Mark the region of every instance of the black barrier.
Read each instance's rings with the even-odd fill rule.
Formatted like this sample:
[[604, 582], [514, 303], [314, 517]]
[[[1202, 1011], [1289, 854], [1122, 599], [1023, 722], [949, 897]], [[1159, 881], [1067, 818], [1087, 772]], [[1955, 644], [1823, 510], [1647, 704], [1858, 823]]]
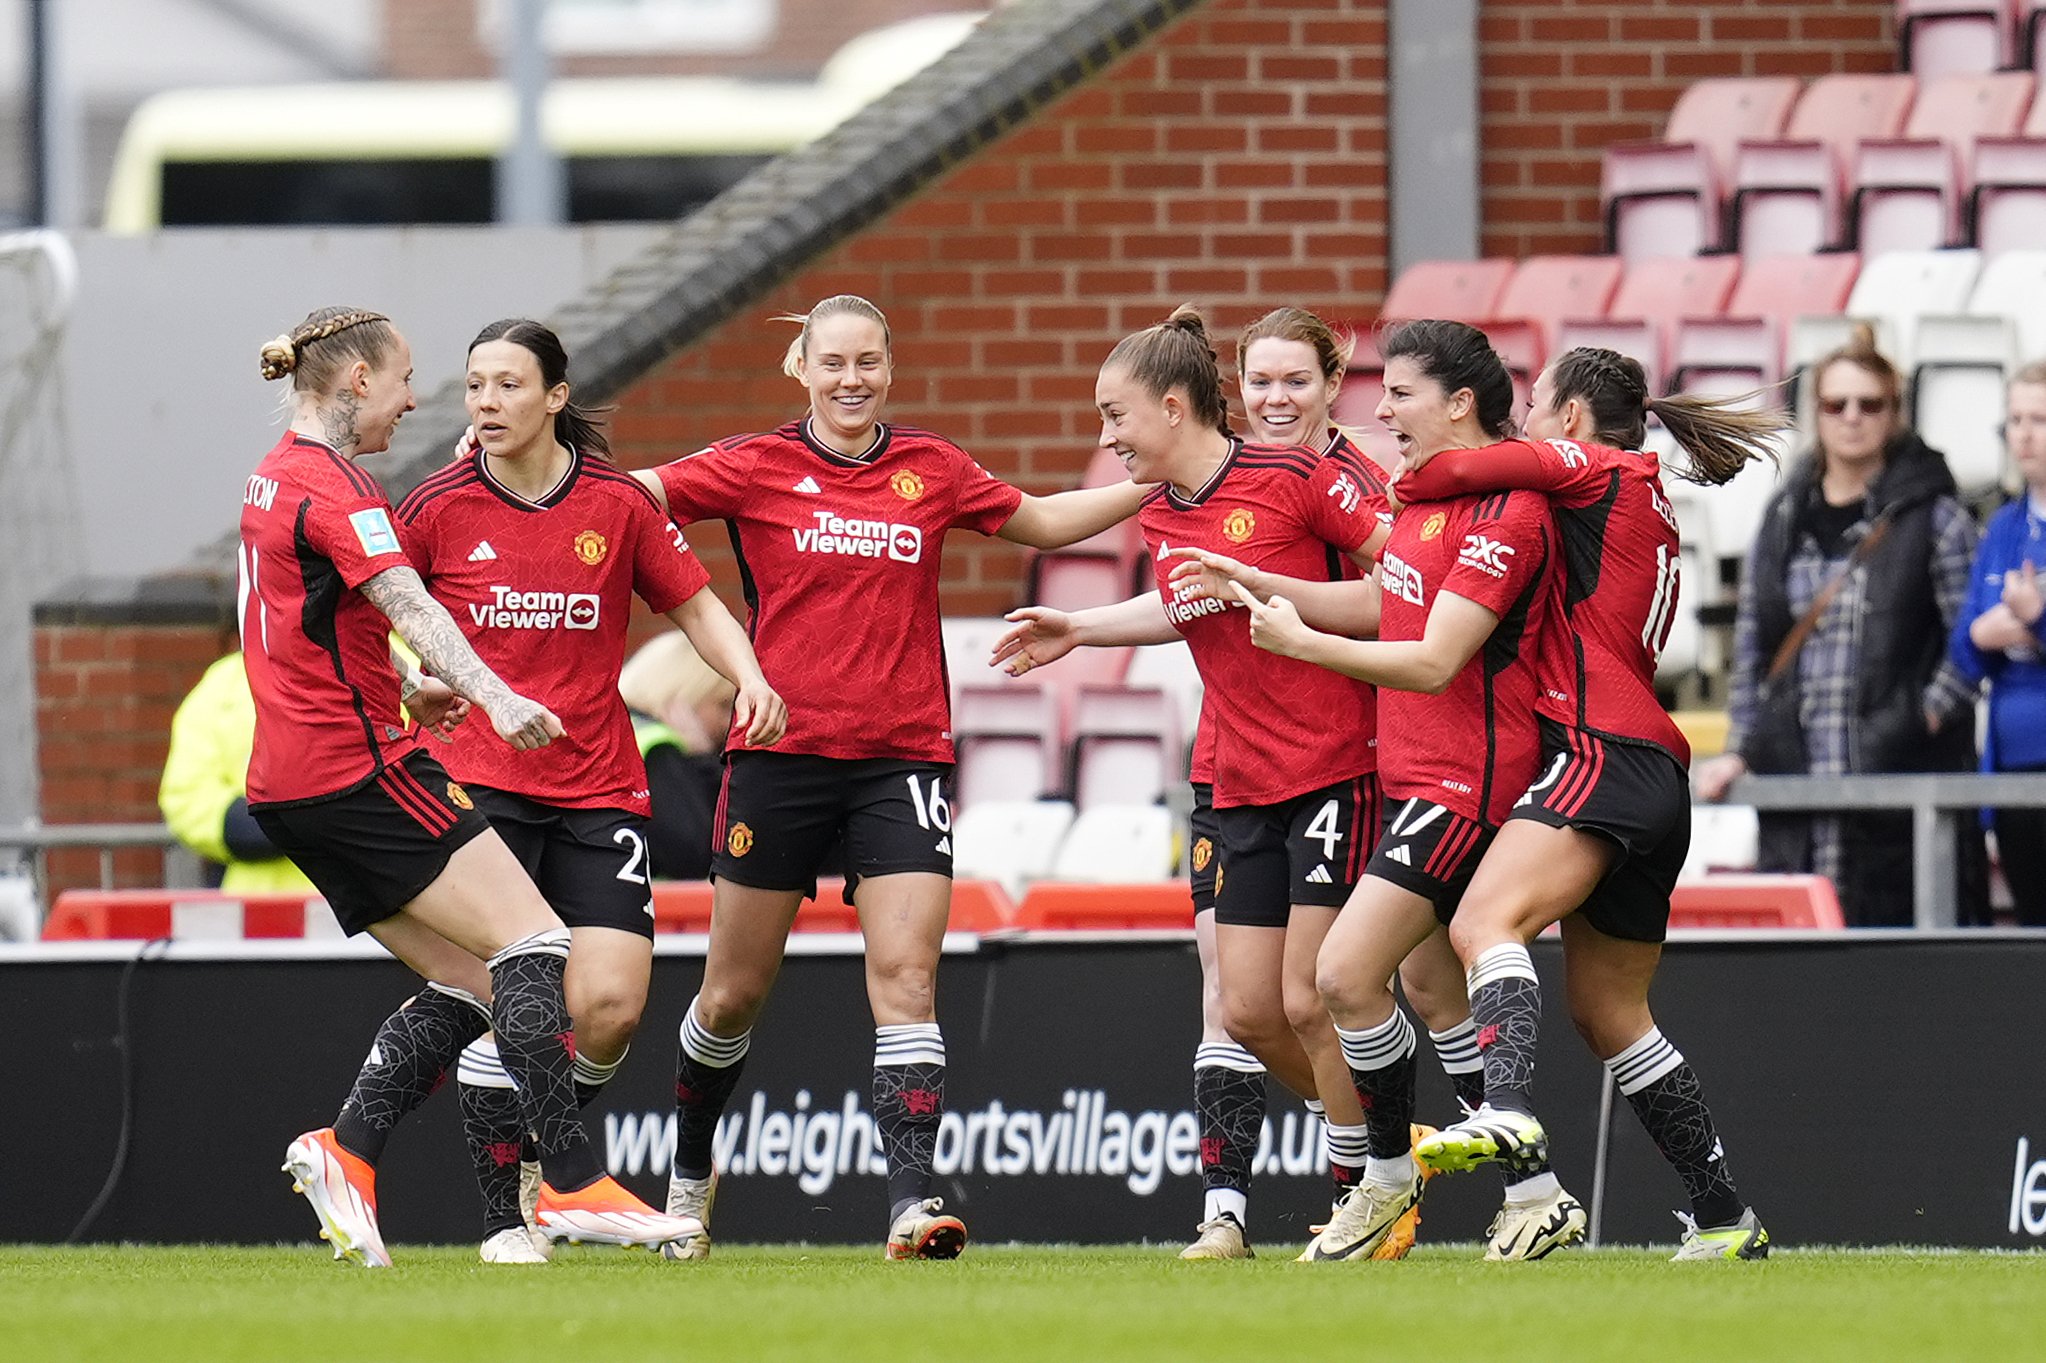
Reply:
[[[1700, 1071], [1738, 1179], [1781, 1243], [1901, 1243], [2020, 1247], [2046, 1243], [2046, 1021], [2036, 1003], [2046, 939], [1957, 935], [1680, 942], [1669, 950], [1655, 1001], [1663, 1028]], [[1189, 1238], [1201, 1205], [1189, 1087], [1199, 981], [1190, 942], [993, 942], [945, 960], [940, 1000], [950, 1065], [938, 1189], [983, 1240], [1174, 1243]], [[127, 975], [133, 1083], [122, 1177], [84, 1238], [152, 1242], [308, 1240], [312, 1219], [276, 1168], [292, 1135], [330, 1120], [378, 1022], [413, 986], [403, 969], [383, 959], [203, 959], [184, 947]], [[879, 1242], [886, 1203], [866, 1091], [873, 1042], [857, 957], [804, 954], [788, 961], [720, 1138], [719, 1237], [725, 1241]], [[73, 1232], [114, 1163], [124, 1112], [117, 1016], [122, 960], [39, 961], [0, 956], [9, 1195], [0, 1200], [0, 1241], [61, 1241]], [[654, 1004], [635, 1052], [589, 1119], [610, 1168], [650, 1201], [660, 1199], [672, 1129], [673, 1024], [700, 976], [700, 960], [664, 951], [655, 961]], [[458, 1242], [477, 1238], [477, 1203], [451, 1098], [443, 1093], [395, 1136], [380, 1175], [379, 1204], [392, 1242]], [[1570, 1029], [1553, 943], [1535, 951], [1550, 999], [1541, 1042], [1540, 1096], [1563, 1183], [1590, 1203], [1601, 1075]], [[1275, 1248], [1301, 1243], [1329, 1204], [1317, 1128], [1277, 1086], [1251, 1207], [1254, 1238]], [[1682, 1190], [1616, 1097], [1603, 1233], [1610, 1243], [1672, 1243]], [[1498, 1176], [1483, 1173], [1430, 1184], [1423, 1239], [1473, 1240], [1498, 1206]], [[1455, 1110], [1443, 1075], [1424, 1054], [1421, 1118], [1446, 1121]]]

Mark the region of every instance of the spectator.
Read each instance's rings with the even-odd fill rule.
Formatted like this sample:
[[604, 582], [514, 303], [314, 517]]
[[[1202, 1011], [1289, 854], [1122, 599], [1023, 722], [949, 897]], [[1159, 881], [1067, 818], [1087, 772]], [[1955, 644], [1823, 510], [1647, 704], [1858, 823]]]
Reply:
[[729, 728], [734, 689], [699, 657], [684, 635], [677, 631], [659, 635], [638, 650], [623, 668], [618, 687], [632, 715], [639, 746], [647, 768], [652, 806], [649, 852], [654, 875], [667, 879], [706, 880], [712, 853], [712, 827], [723, 776], [721, 742]]
[[[1902, 421], [1900, 376], [1862, 326], [1851, 342], [1812, 368], [1818, 410], [1816, 447], [1795, 465], [1770, 503], [1748, 556], [1739, 595], [1727, 753], [1698, 769], [1698, 793], [1708, 801], [1723, 798], [1731, 782], [1746, 772], [1828, 774], [1971, 770], [1975, 764], [1972, 710], [1975, 688], [1946, 657], [1945, 643], [1965, 599], [1977, 532], [1944, 459]], [[1850, 926], [1907, 926], [1913, 921], [1912, 818], [1909, 811], [1763, 815], [1758, 865], [1768, 872], [1817, 871], [1833, 880]], [[1987, 922], [1986, 853], [1978, 827], [1960, 830], [1960, 921]]]
[[[1992, 516], [1974, 566], [1967, 602], [1953, 631], [1949, 655], [1965, 677], [1990, 684], [1988, 719], [1981, 764], [1984, 771], [2046, 771], [2046, 663], [2041, 663], [2042, 569], [2046, 569], [2046, 362], [2035, 362], [2018, 371], [2008, 388], [2005, 439], [2026, 492]], [[1990, 812], [2019, 924], [2046, 928], [2046, 808], [2010, 808]]]
[[172, 720], [170, 745], [159, 790], [159, 805], [169, 829], [186, 846], [226, 870], [220, 888], [230, 893], [317, 893], [308, 878], [272, 844], [248, 810], [246, 780], [253, 741], [256, 712], [239, 650], [213, 662], [178, 708]]

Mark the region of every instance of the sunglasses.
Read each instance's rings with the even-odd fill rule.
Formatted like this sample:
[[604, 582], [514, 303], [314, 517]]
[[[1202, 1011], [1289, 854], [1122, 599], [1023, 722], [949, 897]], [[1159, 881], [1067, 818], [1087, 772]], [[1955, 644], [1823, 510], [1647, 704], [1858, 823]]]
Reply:
[[1825, 398], [1818, 400], [1819, 409], [1828, 415], [1835, 416], [1843, 415], [1851, 408], [1861, 415], [1877, 416], [1887, 414], [1893, 407], [1891, 398], [1879, 397]]

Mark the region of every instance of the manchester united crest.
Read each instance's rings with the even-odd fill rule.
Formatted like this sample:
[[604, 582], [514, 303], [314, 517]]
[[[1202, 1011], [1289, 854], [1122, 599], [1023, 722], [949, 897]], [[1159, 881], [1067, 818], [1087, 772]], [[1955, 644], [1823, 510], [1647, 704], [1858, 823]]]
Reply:
[[452, 804], [465, 811], [474, 809], [473, 800], [463, 788], [451, 780], [447, 785], [446, 790], [447, 797]]
[[608, 543], [604, 535], [594, 530], [586, 530], [577, 535], [573, 543], [573, 550], [580, 561], [589, 566], [596, 566], [604, 560], [608, 551]]
[[1210, 838], [1204, 836], [1196, 840], [1191, 851], [1191, 859], [1192, 869], [1197, 873], [1205, 873], [1212, 859], [1213, 853], [1213, 845]]
[[1421, 537], [1424, 541], [1436, 539], [1443, 531], [1446, 526], [1447, 517], [1445, 513], [1439, 511], [1429, 515], [1422, 524]]
[[1215, 891], [1218, 896], [1222, 890], [1224, 879], [1224, 867], [1217, 863], [1215, 878]]
[[743, 857], [751, 850], [754, 840], [750, 827], [742, 821], [733, 825], [728, 833], [727, 846], [730, 856]]
[[890, 480], [890, 488], [903, 500], [912, 502], [921, 498], [925, 491], [925, 482], [917, 473], [905, 470], [895, 473]]
[[1249, 540], [1255, 531], [1256, 524], [1253, 512], [1244, 508], [1237, 508], [1228, 513], [1222, 524], [1222, 533], [1231, 543], [1241, 544]]

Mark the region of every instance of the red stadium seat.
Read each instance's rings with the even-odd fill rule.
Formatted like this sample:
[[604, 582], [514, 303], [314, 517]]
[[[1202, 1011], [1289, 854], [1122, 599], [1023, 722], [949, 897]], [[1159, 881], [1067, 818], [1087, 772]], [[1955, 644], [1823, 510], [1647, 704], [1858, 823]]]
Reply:
[[1893, 138], [1903, 131], [1918, 87], [1910, 75], [1827, 75], [1814, 81], [1799, 101], [1780, 139], [1743, 140], [1736, 154], [1730, 217], [1734, 244], [1745, 257], [1806, 254], [1841, 243], [1841, 206], [1847, 165], [1856, 145], [1865, 138]]
[[1536, 256], [1526, 259], [1514, 273], [1491, 318], [1478, 321], [1516, 379], [1530, 383], [1553, 349], [1560, 324], [1565, 318], [1603, 319], [1619, 286], [1626, 262], [1611, 256]]
[[1073, 708], [1073, 804], [1082, 811], [1104, 804], [1153, 804], [1185, 775], [1180, 760], [1182, 728], [1171, 695], [1161, 687], [1085, 685], [1078, 689]]
[[[656, 932], [708, 934], [711, 920], [713, 889], [709, 882], [654, 881], [653, 892]], [[960, 879], [952, 882], [949, 930], [978, 934], [1008, 927], [1014, 910], [1002, 888], [989, 880]], [[793, 929], [798, 932], [858, 932], [857, 911], [845, 900], [843, 879], [821, 879], [815, 899], [806, 899], [799, 908]]]
[[1685, 256], [1720, 247], [1723, 236], [1723, 202], [1739, 141], [1779, 137], [1801, 90], [1798, 80], [1790, 77], [1705, 79], [1690, 85], [1678, 99], [1661, 141], [1624, 142], [1606, 147], [1603, 160], [1601, 198], [1608, 250], [1627, 258]]
[[1114, 541], [1136, 536], [1141, 549], [1141, 532], [1133, 518], [1106, 532], [1067, 548], [1040, 553], [1031, 560], [1025, 597], [1030, 603], [1064, 611], [1076, 611], [1126, 600], [1134, 556]]
[[954, 709], [953, 732], [957, 761], [953, 802], [961, 808], [985, 800], [1033, 800], [1057, 791], [1059, 777], [1058, 716], [1057, 697], [1050, 688], [1026, 685], [991, 685], [975, 683], [962, 686]]
[[2046, 0], [2019, 0], [2015, 44], [2016, 49], [2014, 65], [2046, 75]]
[[1030, 888], [1013, 919], [1015, 927], [1039, 931], [1126, 931], [1187, 930], [1194, 923], [1191, 892], [1184, 878], [1170, 881], [1141, 884], [1105, 885], [1039, 881]]
[[162, 938], [185, 940], [290, 939], [339, 936], [341, 932], [323, 898], [301, 894], [262, 894], [230, 896], [207, 890], [146, 889], [122, 891], [76, 890], [60, 893], [42, 927], [45, 940], [151, 940]]
[[1672, 895], [1670, 927], [1674, 929], [1737, 929], [1770, 928], [1845, 931], [1844, 919], [1832, 882], [1823, 876], [1721, 873], [1679, 883]]
[[2018, 137], [1987, 137], [1976, 140], [1970, 172], [1969, 236], [1987, 257], [2015, 250], [2033, 250], [2046, 242], [2046, 99], [2036, 99]]
[[1977, 139], [1987, 137], [2008, 138], [2018, 133], [2033, 102], [2036, 79], [2030, 72], [2001, 72], [1988, 75], [1948, 76], [1924, 82], [1902, 137], [1863, 139], [1852, 161], [1853, 229], [1860, 250], [1867, 256], [1895, 250], [1923, 250], [1964, 244], [1963, 223]]
[[1776, 382], [1783, 376], [1788, 327], [1797, 316], [1838, 314], [1844, 309], [1860, 269], [1860, 257], [1852, 253], [1766, 257], [1746, 260], [1739, 279], [1720, 316], [1695, 316], [1679, 320], [1672, 339], [1670, 379], [1674, 389], [1735, 394]]
[[1640, 259], [1631, 261], [1605, 318], [1568, 318], [1558, 330], [1557, 351], [1585, 345], [1605, 347], [1639, 359], [1647, 370], [1651, 392], [1660, 394], [1675, 327], [1683, 318], [1720, 315], [1741, 273], [1738, 257], [1724, 255], [1675, 259]]
[[1896, 9], [1901, 66], [1923, 80], [1946, 75], [1987, 73], [2016, 63], [2018, 0], [1899, 0]]
[[1497, 306], [1514, 273], [1514, 262], [1504, 259], [1488, 259], [1473, 261], [1422, 261], [1405, 268], [1390, 290], [1380, 311], [1381, 318], [1388, 321], [1441, 318], [1474, 322], [1496, 315]]

